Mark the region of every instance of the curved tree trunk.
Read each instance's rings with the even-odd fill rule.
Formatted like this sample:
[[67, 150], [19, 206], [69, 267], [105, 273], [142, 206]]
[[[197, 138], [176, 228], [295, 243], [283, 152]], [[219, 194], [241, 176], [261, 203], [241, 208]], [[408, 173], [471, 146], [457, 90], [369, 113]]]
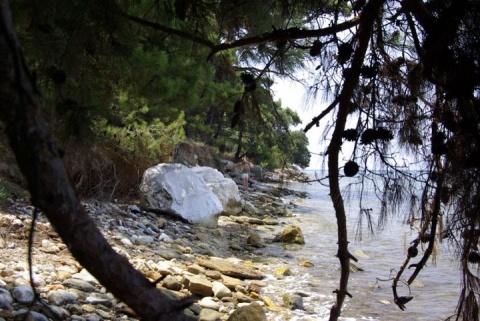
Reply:
[[42, 210], [76, 259], [114, 295], [128, 305], [144, 320], [152, 321], [165, 320], [187, 320], [187, 317], [180, 312], [181, 308], [190, 302], [183, 302], [159, 290], [125, 259], [112, 249], [76, 197], [60, 157], [60, 153], [44, 119], [41, 114], [38, 98], [34, 83], [23, 59], [19, 44], [13, 26], [7, 0], [0, 0], [0, 118], [6, 131], [19, 166], [28, 183], [32, 204]]
[[350, 259], [353, 256], [349, 253], [348, 246], [348, 235], [346, 217], [343, 198], [340, 190], [338, 169], [339, 167], [339, 154], [342, 142], [342, 135], [345, 129], [346, 120], [350, 110], [350, 100], [357, 85], [361, 67], [363, 63], [375, 20], [385, 0], [370, 0], [365, 6], [362, 13], [357, 36], [357, 41], [352, 62], [351, 71], [346, 78], [342, 90], [340, 94], [339, 105], [334, 131], [332, 135], [332, 139], [328, 148], [328, 163], [330, 194], [333, 203], [337, 221], [338, 252], [337, 253], [341, 266], [341, 271], [339, 288], [334, 291], [336, 294], [336, 301], [332, 307], [330, 313], [330, 321], [337, 321], [346, 295], [352, 296], [348, 293], [348, 284], [350, 269]]

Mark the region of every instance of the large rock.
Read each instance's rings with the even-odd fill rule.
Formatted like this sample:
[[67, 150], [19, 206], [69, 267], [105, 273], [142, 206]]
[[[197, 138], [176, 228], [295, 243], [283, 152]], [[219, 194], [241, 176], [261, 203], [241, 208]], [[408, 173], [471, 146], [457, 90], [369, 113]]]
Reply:
[[252, 304], [238, 308], [228, 317], [227, 321], [266, 321], [267, 319], [266, 315], [263, 308], [257, 303], [252, 303]]
[[303, 234], [300, 228], [301, 227], [295, 226], [297, 225], [292, 225], [287, 227], [280, 234], [276, 235], [273, 241], [276, 242], [288, 243], [292, 244], [294, 243], [303, 245], [305, 243]]
[[167, 212], [182, 218], [190, 222], [202, 225], [208, 227], [216, 227], [218, 222], [218, 217], [223, 211], [223, 207], [219, 199], [210, 189], [203, 178], [196, 174], [192, 169], [180, 164], [160, 164], [145, 170], [140, 187], [142, 204], [147, 210]]
[[238, 214], [242, 211], [242, 207], [240, 195], [239, 191], [238, 186], [231, 178], [226, 178], [222, 173], [215, 169], [210, 167], [195, 167], [191, 169], [203, 178], [210, 189], [219, 199], [222, 205], [224, 210], [224, 214], [229, 215], [234, 215]]

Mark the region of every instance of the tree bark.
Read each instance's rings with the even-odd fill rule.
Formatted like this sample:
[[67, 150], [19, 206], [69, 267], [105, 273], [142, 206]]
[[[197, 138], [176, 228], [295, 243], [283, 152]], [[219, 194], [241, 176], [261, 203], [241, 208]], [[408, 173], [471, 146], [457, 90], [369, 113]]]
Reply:
[[113, 250], [87, 213], [75, 194], [68, 177], [55, 141], [42, 114], [38, 97], [34, 83], [23, 58], [18, 39], [14, 30], [7, 0], [0, 0], [0, 119], [8, 136], [18, 164], [28, 183], [32, 204], [43, 211], [74, 257], [102, 284], [114, 295], [129, 306], [144, 320], [152, 321], [165, 320], [186, 320], [190, 319], [180, 310], [191, 300], [179, 300], [166, 292], [159, 290], [123, 257]]
[[348, 246], [348, 237], [346, 217], [343, 198], [340, 190], [338, 169], [339, 167], [339, 154], [342, 142], [342, 135], [345, 129], [346, 120], [350, 110], [350, 100], [357, 85], [361, 67], [363, 63], [373, 29], [373, 25], [378, 14], [385, 0], [370, 0], [365, 6], [361, 15], [359, 27], [357, 34], [357, 43], [351, 65], [351, 72], [345, 77], [345, 81], [340, 95], [339, 106], [332, 138], [328, 148], [328, 163], [330, 194], [336, 215], [337, 223], [338, 250], [337, 255], [339, 259], [341, 267], [341, 271], [339, 288], [334, 291], [336, 294], [336, 301], [332, 307], [330, 313], [329, 321], [334, 321], [338, 320], [345, 297], [348, 293], [348, 285], [350, 269], [350, 260], [353, 256], [349, 253]]

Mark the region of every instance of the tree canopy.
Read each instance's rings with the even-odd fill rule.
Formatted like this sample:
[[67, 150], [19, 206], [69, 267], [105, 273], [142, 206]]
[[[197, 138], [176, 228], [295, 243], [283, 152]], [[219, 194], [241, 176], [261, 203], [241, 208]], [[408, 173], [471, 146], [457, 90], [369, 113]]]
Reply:
[[[411, 284], [430, 258], [436, 242], [447, 239], [456, 248], [464, 278], [457, 308], [458, 320], [479, 320], [478, 240], [480, 233], [479, 176], [480, 172], [479, 31], [480, 4], [473, 0], [409, 0], [239, 1], [79, 1], [44, 1], [12, 0], [14, 22], [48, 115], [55, 131], [65, 140], [94, 141], [123, 158], [127, 153], [148, 155], [137, 162], [145, 164], [161, 157], [168, 158], [174, 145], [186, 137], [203, 141], [241, 157], [245, 154], [270, 167], [295, 162], [307, 166], [309, 158], [304, 133], [290, 131], [290, 126], [300, 123], [299, 116], [272, 99], [270, 87], [276, 77], [295, 77], [295, 71], [314, 65], [308, 72], [316, 78], [309, 89], [322, 103], [318, 114], [304, 129], [321, 124], [329, 143], [325, 152], [328, 168], [328, 182], [338, 224], [338, 256], [341, 266], [340, 284], [335, 291], [337, 299], [332, 307], [330, 320], [337, 320], [348, 291], [350, 260], [356, 258], [349, 252], [344, 199], [338, 183], [344, 177], [357, 177], [358, 185], [373, 177], [382, 178], [383, 185], [377, 186], [382, 204], [380, 223], [403, 201], [412, 201], [412, 210], [406, 218], [419, 231], [392, 285], [395, 303], [403, 310], [412, 297], [397, 294], [397, 285], [407, 266], [413, 269], [407, 283]], [[347, 155], [341, 149], [348, 145], [353, 152]], [[154, 151], [151, 141], [163, 147]], [[418, 199], [417, 186], [423, 191]], [[422, 252], [419, 244], [427, 244]], [[419, 261], [412, 263], [420, 253]]]
[[[289, 152], [297, 145], [281, 146], [276, 136], [290, 132], [289, 127], [299, 122], [298, 115], [283, 114], [274, 110], [283, 108], [267, 92], [272, 80], [266, 77], [256, 79], [260, 74], [243, 63], [253, 58], [252, 53], [226, 52], [207, 61], [209, 50], [203, 43], [226, 37], [236, 32], [235, 18], [223, 13], [231, 9], [230, 4], [192, 3], [143, 1], [135, 3], [127, 1], [110, 2], [80, 1], [67, 2], [51, 1], [41, 2], [20, 0], [12, 2], [13, 18], [29, 64], [34, 72], [44, 105], [56, 134], [67, 149], [72, 140], [89, 145], [95, 144], [115, 151], [122, 157], [143, 154], [145, 159], [137, 160], [150, 164], [169, 160], [176, 144], [183, 139], [200, 141], [234, 154], [237, 158], [244, 154], [255, 154], [255, 161], [272, 168], [279, 166], [266, 154], [262, 154], [249, 145], [248, 139], [263, 143], [262, 134], [271, 137], [268, 143], [288, 156], [288, 162], [294, 162]], [[246, 93], [243, 75], [250, 75], [257, 86]], [[283, 74], [292, 70], [297, 60], [287, 59], [279, 72]], [[234, 108], [237, 101], [242, 101], [241, 121], [231, 121], [236, 115]], [[301, 166], [308, 167], [309, 155], [296, 159]], [[165, 135], [164, 127], [176, 128], [177, 133]], [[245, 127], [247, 122], [257, 124], [255, 133]], [[244, 9], [250, 14], [259, 8], [252, 6]], [[156, 141], [156, 148], [144, 140]], [[186, 35], [198, 41], [185, 41]], [[210, 12], [214, 7], [218, 12]], [[223, 17], [224, 21], [214, 17]]]

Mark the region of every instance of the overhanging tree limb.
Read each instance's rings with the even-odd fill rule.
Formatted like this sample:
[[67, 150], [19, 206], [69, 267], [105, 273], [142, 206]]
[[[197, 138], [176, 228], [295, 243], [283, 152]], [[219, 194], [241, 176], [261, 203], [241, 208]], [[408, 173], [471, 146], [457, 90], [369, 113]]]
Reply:
[[320, 120], [333, 110], [338, 103], [339, 101], [339, 97], [337, 97], [330, 105], [317, 116], [313, 118], [311, 122], [307, 124], [303, 131], [306, 133], [308, 131], [315, 125], [319, 123]]
[[363, 64], [376, 18], [385, 0], [370, 0], [365, 6], [361, 14], [359, 27], [356, 35], [357, 42], [351, 64], [351, 70], [346, 77], [341, 91], [339, 97], [339, 106], [334, 129], [331, 141], [328, 147], [328, 166], [330, 190], [330, 194], [335, 211], [337, 222], [338, 251], [337, 256], [340, 262], [341, 270], [339, 289], [335, 290], [336, 296], [336, 301], [331, 308], [329, 321], [334, 321], [338, 320], [345, 297], [348, 293], [348, 283], [350, 268], [350, 257], [348, 249], [348, 238], [346, 216], [343, 200], [339, 184], [339, 154], [342, 142], [342, 135], [344, 131], [347, 118], [350, 111], [350, 101], [354, 91], [358, 83], [361, 67]]
[[288, 40], [303, 39], [315, 37], [321, 37], [330, 35], [347, 30], [359, 24], [360, 20], [356, 17], [343, 23], [342, 23], [325, 28], [310, 30], [295, 28], [274, 30], [274, 31], [255, 36], [240, 39], [215, 45], [209, 55], [209, 58], [219, 52], [224, 50], [269, 42], [275, 42], [281, 40]]
[[142, 18], [138, 17], [122, 12], [118, 12], [117, 14], [122, 17], [126, 19], [136, 23], [156, 30], [161, 31], [184, 38], [203, 45], [213, 50], [215, 44], [209, 40], [191, 33], [176, 29], [168, 27], [164, 25], [146, 20]]
[[132, 308], [145, 321], [174, 320], [191, 320], [180, 310], [190, 303], [190, 299], [180, 300], [167, 292], [159, 290], [138, 271], [122, 256], [113, 250], [86, 212], [83, 206], [76, 197], [59, 154], [58, 148], [45, 120], [41, 114], [40, 106], [32, 79], [23, 59], [18, 40], [13, 27], [7, 0], [0, 0], [0, 120], [3, 122], [18, 164], [28, 183], [33, 205], [42, 210], [75, 258], [114, 295]]
[[122, 12], [118, 12], [117, 14], [122, 17], [131, 21], [147, 27], [181, 37], [203, 45], [211, 49], [208, 59], [217, 53], [225, 50], [270, 42], [275, 42], [281, 40], [288, 40], [303, 39], [315, 37], [321, 37], [330, 35], [347, 30], [359, 24], [360, 21], [358, 17], [352, 19], [339, 24], [324, 28], [311, 30], [297, 28], [281, 29], [276, 30], [251, 37], [247, 37], [227, 42], [216, 44], [209, 40], [191, 33], [176, 29], [154, 22]]

